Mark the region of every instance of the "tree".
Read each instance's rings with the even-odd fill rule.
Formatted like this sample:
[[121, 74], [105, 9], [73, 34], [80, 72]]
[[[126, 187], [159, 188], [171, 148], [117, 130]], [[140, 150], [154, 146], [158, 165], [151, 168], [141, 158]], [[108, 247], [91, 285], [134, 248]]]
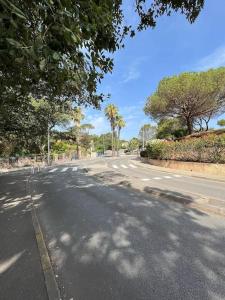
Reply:
[[225, 127], [225, 119], [222, 119], [218, 121], [217, 124], [218, 125], [222, 127]]
[[117, 156], [119, 156], [120, 139], [120, 135], [121, 129], [125, 127], [126, 125], [126, 124], [122, 116], [120, 115], [119, 114], [116, 118], [117, 135]]
[[138, 150], [140, 145], [139, 140], [138, 138], [134, 137], [129, 141], [128, 149], [131, 151]]
[[172, 139], [181, 137], [187, 134], [187, 130], [186, 128], [179, 118], [170, 118], [166, 119], [163, 119], [159, 121], [156, 132], [156, 137], [159, 139], [165, 139], [172, 138]]
[[18, 100], [11, 95], [13, 100], [9, 102], [4, 101], [0, 107], [0, 139], [12, 145], [10, 154], [21, 153], [43, 153], [47, 142], [47, 137], [48, 127], [50, 131], [55, 125], [63, 125], [67, 124], [70, 118], [68, 114], [69, 112], [69, 104], [65, 103], [62, 105], [50, 102], [43, 98], [41, 99], [34, 99], [33, 97], [29, 97], [23, 102], [18, 102]]
[[105, 114], [110, 123], [111, 129], [111, 136], [112, 152], [112, 156], [115, 156], [115, 141], [116, 135], [115, 131], [116, 125], [116, 119], [118, 115], [118, 108], [113, 104], [109, 104], [105, 109]]
[[101, 136], [95, 135], [93, 135], [92, 138], [94, 143], [94, 147], [96, 152], [104, 153], [107, 150], [112, 150], [111, 139], [112, 136], [111, 133], [106, 133], [104, 134], [99, 135]]
[[[102, 79], [105, 73], [112, 71], [113, 65], [111, 53], [115, 52], [118, 48], [123, 47], [123, 40], [127, 34], [134, 35], [135, 28], [125, 24], [121, 1], [116, 0], [88, 1], [79, 0], [73, 1], [31, 1], [7, 0], [0, 2], [1, 21], [0, 46], [0, 81], [1, 93], [6, 95], [13, 90], [15, 94], [26, 95], [32, 93], [35, 98], [40, 98], [45, 95], [49, 101], [57, 101], [72, 98], [77, 104], [86, 103], [96, 106], [104, 99], [102, 95], [97, 95], [96, 91], [98, 82]], [[204, 0], [170, 0], [166, 1], [160, 0], [154, 0], [149, 4], [144, 0], [137, 0], [135, 4], [135, 10], [140, 19], [137, 30], [141, 30], [156, 25], [157, 18], [163, 15], [170, 15], [172, 11], [180, 11], [191, 23], [195, 20], [204, 4]], [[7, 97], [8, 101], [12, 99]]]
[[144, 124], [141, 128], [139, 132], [139, 138], [142, 142], [142, 146], [144, 149], [146, 142], [147, 142], [151, 139], [155, 137], [156, 131], [156, 127], [151, 125], [152, 124]]
[[219, 96], [225, 85], [225, 68], [219, 68], [217, 69], [213, 69], [206, 72], [201, 72], [183, 73], [177, 76], [169, 77], [161, 80], [155, 93], [148, 98], [144, 109], [145, 113], [157, 120], [160, 120], [166, 118], [179, 118], [186, 123], [189, 135], [193, 132], [194, 121], [195, 122], [201, 118], [208, 117], [207, 124], [212, 116], [222, 114], [225, 109], [225, 98]]
[[75, 135], [76, 139], [77, 151], [77, 156], [79, 160], [81, 156], [80, 139], [81, 131], [82, 129], [81, 122], [84, 118], [84, 113], [83, 115], [82, 111], [80, 107], [76, 107], [72, 110], [71, 115], [72, 119], [74, 123], [73, 127], [71, 129], [71, 133]]

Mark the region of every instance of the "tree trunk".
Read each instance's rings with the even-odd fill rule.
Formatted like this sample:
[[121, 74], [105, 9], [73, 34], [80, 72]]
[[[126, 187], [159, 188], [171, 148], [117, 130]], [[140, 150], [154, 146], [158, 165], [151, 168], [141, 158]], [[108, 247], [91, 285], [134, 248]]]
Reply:
[[77, 151], [77, 158], [80, 159], [81, 157], [80, 141], [80, 137], [78, 132], [77, 135], [76, 139]]
[[120, 137], [120, 129], [118, 129], [118, 135], [117, 139], [118, 137], [117, 146], [117, 156], [119, 156], [119, 151]]
[[112, 152], [112, 156], [114, 156], [114, 132], [112, 128], [112, 133], [111, 142], [112, 146], [111, 144]]
[[188, 132], [190, 134], [192, 134], [193, 130], [193, 125], [192, 120], [189, 116], [188, 118], [187, 116], [186, 121]]

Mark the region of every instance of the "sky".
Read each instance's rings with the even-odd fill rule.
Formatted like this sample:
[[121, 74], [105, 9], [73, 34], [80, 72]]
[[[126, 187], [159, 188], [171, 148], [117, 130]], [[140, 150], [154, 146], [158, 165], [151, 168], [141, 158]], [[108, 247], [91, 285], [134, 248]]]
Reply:
[[[110, 131], [109, 123], [104, 114], [104, 108], [107, 104], [112, 103], [118, 107], [120, 113], [124, 118], [126, 122], [126, 126], [121, 132], [121, 138], [128, 140], [133, 137], [137, 136], [140, 128], [143, 124], [148, 123], [155, 124], [151, 119], [144, 114], [143, 110], [147, 97], [151, 95], [156, 89], [159, 82], [162, 78], [188, 71], [200, 71], [218, 67], [225, 66], [225, 37], [224, 33], [225, 23], [225, 0], [205, 0], [205, 6], [194, 24], [190, 24], [183, 15], [176, 13], [169, 17], [161, 17], [158, 21], [156, 28], [147, 30], [139, 33], [133, 38], [126, 39], [125, 44], [125, 48], [118, 51], [113, 55], [114, 59], [114, 69], [112, 74], [107, 74], [99, 87], [99, 91], [111, 95], [110, 99], [103, 103], [101, 111], [89, 108], [84, 110], [86, 117], [84, 123], [88, 122], [93, 124], [95, 128], [91, 133], [100, 134], [105, 133]], [[134, 11], [133, 0], [127, 0], [123, 2], [127, 22], [133, 24], [138, 21]], [[211, 127], [216, 127], [217, 120], [213, 119], [210, 124]]]

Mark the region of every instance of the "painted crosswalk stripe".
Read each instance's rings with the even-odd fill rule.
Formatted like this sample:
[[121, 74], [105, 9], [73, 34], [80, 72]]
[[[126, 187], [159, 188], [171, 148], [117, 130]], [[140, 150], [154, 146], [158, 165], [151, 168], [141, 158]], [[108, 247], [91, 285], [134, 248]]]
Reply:
[[121, 164], [121, 167], [127, 169], [125, 168], [129, 168], [125, 165]]
[[62, 169], [61, 172], [64, 172], [68, 170], [68, 167], [66, 167]]
[[140, 180], [145, 181], [149, 181], [151, 179], [147, 178], [143, 178]]
[[128, 165], [132, 168], [137, 168], [135, 165], [131, 164]]
[[49, 170], [49, 174], [50, 173], [57, 171], [58, 168], [56, 168]]
[[77, 171], [79, 169], [77, 167], [73, 167], [72, 170], [73, 171]]
[[164, 178], [169, 179], [173, 178], [170, 176], [164, 176]]
[[113, 168], [118, 169], [118, 166], [117, 165], [113, 165]]
[[175, 174], [175, 175], [172, 176], [179, 178], [183, 176]]
[[155, 177], [152, 179], [156, 180], [160, 180], [162, 178], [158, 177]]

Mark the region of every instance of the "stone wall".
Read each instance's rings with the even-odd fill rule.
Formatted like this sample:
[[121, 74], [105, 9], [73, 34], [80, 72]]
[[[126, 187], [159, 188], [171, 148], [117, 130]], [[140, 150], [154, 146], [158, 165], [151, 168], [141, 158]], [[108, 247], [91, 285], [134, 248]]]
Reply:
[[184, 170], [202, 173], [220, 176], [225, 176], [225, 164], [202, 163], [192, 162], [187, 162], [171, 160], [158, 160], [145, 158], [141, 158], [141, 160], [145, 162], [153, 165], [162, 167], [175, 169]]

